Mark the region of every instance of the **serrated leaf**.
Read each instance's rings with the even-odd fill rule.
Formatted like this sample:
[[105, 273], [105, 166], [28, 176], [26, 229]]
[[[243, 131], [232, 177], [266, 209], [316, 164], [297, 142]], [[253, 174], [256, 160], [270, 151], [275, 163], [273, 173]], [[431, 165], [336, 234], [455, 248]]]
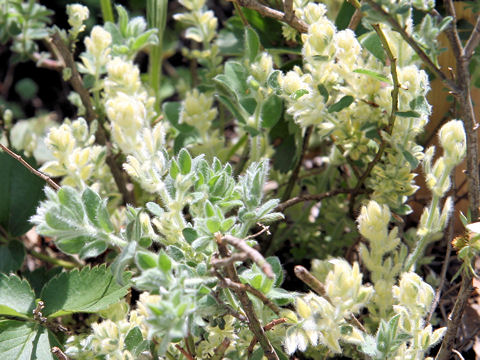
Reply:
[[[0, 184], [0, 226], [13, 236], [18, 236], [27, 232], [32, 226], [28, 220], [34, 214], [39, 202], [43, 197], [43, 189], [45, 182], [28, 171], [24, 166], [4, 152], [0, 152], [0, 166], [2, 177]], [[33, 159], [25, 158], [23, 159], [35, 168], [36, 165]]]
[[33, 309], [35, 308], [35, 295], [32, 289], [26, 280], [21, 279], [15, 275], [8, 276], [4, 274], [0, 274], [0, 315], [6, 315], [22, 317], [22, 318], [31, 317]]
[[352, 72], [361, 74], [366, 75], [377, 80], [390, 84], [391, 84], [391, 81], [384, 75], [375, 71], [370, 70], [366, 69], [356, 69]]
[[[47, 283], [42, 291], [40, 298], [45, 302], [45, 307], [43, 311], [43, 315], [49, 317], [54, 317], [77, 312], [95, 312], [106, 308], [110, 305], [120, 300], [128, 292], [129, 285], [122, 286], [117, 283], [109, 269], [103, 265], [101, 266], [92, 268], [86, 267], [80, 271], [76, 270], [62, 273], [52, 279]], [[122, 278], [125, 283], [129, 279], [130, 275], [125, 273]]]
[[51, 351], [52, 348], [56, 346], [61, 348], [62, 346], [53, 333], [44, 327], [36, 323], [12, 320], [0, 321], [0, 353], [4, 360], [25, 360], [29, 359], [52, 360], [56, 360]]
[[12, 240], [6, 244], [0, 246], [0, 273], [8, 273], [17, 271], [22, 265], [25, 257], [25, 250], [23, 244], [18, 241]]
[[348, 95], [343, 97], [340, 100], [333, 104], [328, 107], [328, 112], [331, 113], [338, 112], [348, 107], [353, 103], [354, 99], [352, 96]]
[[262, 105], [261, 110], [261, 121], [262, 127], [266, 128], [270, 128], [274, 126], [279, 120], [282, 114], [283, 110], [283, 103], [282, 99], [278, 96], [272, 93], [265, 101]]
[[245, 30], [245, 40], [246, 54], [250, 62], [254, 62], [256, 57], [257, 57], [260, 47], [260, 42], [259, 37], [255, 30], [252, 27], [248, 26]]

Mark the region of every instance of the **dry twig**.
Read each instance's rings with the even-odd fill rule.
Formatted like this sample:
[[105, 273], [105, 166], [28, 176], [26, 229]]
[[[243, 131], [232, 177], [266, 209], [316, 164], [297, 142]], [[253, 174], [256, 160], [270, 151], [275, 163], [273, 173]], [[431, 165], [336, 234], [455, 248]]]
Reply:
[[[285, 318], [278, 318], [280, 319], [275, 319], [270, 322], [263, 327], [264, 331], [268, 331], [272, 329], [274, 326], [287, 322], [287, 319]], [[256, 338], [253, 338], [251, 341], [247, 350], [248, 357], [249, 359], [251, 355], [255, 346], [258, 342]]]
[[0, 148], [4, 151], [10, 156], [16, 160], [21, 164], [30, 172], [36, 176], [37, 176], [43, 180], [55, 190], [58, 191], [61, 187], [50, 178], [50, 177], [43, 173], [35, 169], [25, 161], [22, 157], [11, 150], [2, 144], [0, 144]]
[[236, 1], [240, 6], [254, 10], [258, 12], [262, 15], [268, 17], [273, 18], [286, 23], [301, 33], [306, 33], [308, 30], [308, 26], [305, 22], [294, 15], [293, 11], [284, 13], [280, 11], [271, 8], [267, 6], [262, 4], [256, 0], [227, 0], [230, 1]]
[[[238, 289], [233, 289], [238, 298], [249, 321], [248, 324], [249, 328], [260, 343], [264, 353], [268, 360], [279, 360], [279, 359], [274, 349], [266, 335], [264, 330], [256, 314], [251, 301], [248, 296], [247, 292], [243, 289], [237, 288]], [[216, 237], [218, 248], [221, 256], [225, 258], [231, 255], [225, 243], [222, 239], [222, 235], [218, 234]], [[240, 282], [235, 266], [231, 265], [225, 268], [230, 281], [239, 284]]]

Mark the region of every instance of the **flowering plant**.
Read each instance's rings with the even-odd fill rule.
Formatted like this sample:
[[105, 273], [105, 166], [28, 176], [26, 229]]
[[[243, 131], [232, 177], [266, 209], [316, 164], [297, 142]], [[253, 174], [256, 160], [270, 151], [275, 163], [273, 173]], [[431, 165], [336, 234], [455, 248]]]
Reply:
[[[459, 39], [452, 1], [446, 3], [450, 16], [441, 16], [433, 1], [353, 1], [319, 3], [307, 0], [284, 0], [282, 9], [255, 1], [234, 0], [235, 14], [221, 22], [205, 0], [182, 0], [173, 5], [164, 0], [147, 0], [146, 17], [132, 17], [124, 7], [101, 0], [102, 25], [86, 22], [94, 9], [78, 4], [67, 5], [68, 30], [48, 25], [52, 12], [34, 1], [14, 0], [1, 7], [0, 41], [9, 44], [16, 61], [35, 60], [37, 66], [56, 70], [72, 89], [67, 99], [76, 112], [59, 123], [42, 115], [21, 122], [8, 102], [3, 110], [0, 162], [6, 171], [1, 183], [6, 205], [0, 205], [0, 285], [0, 351], [9, 358], [72, 359], [287, 359], [299, 351], [314, 359], [343, 355], [355, 359], [423, 359], [443, 339], [437, 358], [446, 358], [450, 354], [458, 323], [437, 324], [431, 319], [439, 297], [422, 273], [426, 248], [449, 233], [454, 204], [451, 173], [467, 157], [471, 220], [478, 219], [478, 161], [468, 65], [480, 40], [479, 22], [464, 45]], [[457, 98], [460, 120], [446, 120], [437, 133], [443, 154], [435, 159], [433, 145], [425, 150], [420, 137], [433, 111], [426, 98], [432, 74], [443, 80]], [[464, 298], [472, 277], [471, 259], [478, 253], [476, 225], [463, 218], [471, 234], [456, 239], [464, 285], [457, 299]], [[409, 200], [420, 187], [415, 180], [420, 164], [432, 199], [411, 227], [398, 219], [413, 212]], [[458, 60], [458, 75], [452, 81], [439, 66], [437, 35], [448, 33]], [[312, 261], [311, 271], [299, 265], [287, 273], [282, 263]], [[31, 226], [49, 245], [34, 243], [25, 234]], [[311, 289], [305, 293], [297, 283], [292, 291], [292, 274]], [[190, 66], [172, 67], [179, 57]], [[461, 304], [453, 309], [453, 318], [461, 316]], [[39, 40], [43, 41], [48, 52], [40, 52]]]

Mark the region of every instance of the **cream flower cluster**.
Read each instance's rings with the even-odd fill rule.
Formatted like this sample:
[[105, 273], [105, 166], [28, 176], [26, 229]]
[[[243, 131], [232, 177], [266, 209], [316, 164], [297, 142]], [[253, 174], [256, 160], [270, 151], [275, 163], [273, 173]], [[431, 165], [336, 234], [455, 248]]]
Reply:
[[[331, 136], [344, 150], [343, 156], [356, 161], [360, 160], [366, 163], [372, 160], [379, 147], [378, 131], [388, 145], [384, 158], [374, 168], [370, 177], [367, 181], [367, 185], [374, 190], [373, 198], [396, 209], [400, 208], [407, 198], [416, 191], [411, 172], [415, 163], [423, 158], [422, 148], [415, 141], [416, 137], [423, 129], [430, 113], [430, 107], [425, 102], [424, 98], [429, 89], [427, 74], [413, 63], [411, 51], [402, 39], [386, 31], [388, 41], [393, 53], [399, 59], [397, 69], [399, 81], [401, 85], [398, 100], [398, 112], [403, 113], [397, 120], [390, 136], [381, 130], [388, 124], [392, 106], [392, 81], [389, 67], [362, 47], [352, 31], [348, 30], [337, 31], [334, 25], [326, 16], [326, 7], [320, 4], [308, 3], [300, 14], [309, 26], [308, 33], [302, 35], [303, 46], [302, 53], [304, 60], [303, 68], [296, 67], [279, 78], [288, 106], [288, 111], [301, 126], [315, 125], [321, 137]], [[349, 98], [349, 105], [338, 110], [335, 105]], [[378, 74], [376, 79], [368, 74]], [[422, 100], [422, 107], [416, 104]]]
[[111, 34], [102, 27], [97, 25], [93, 27], [90, 36], [85, 38], [84, 42], [86, 49], [86, 54], [79, 56], [82, 60], [84, 71], [98, 77], [101, 72], [103, 66], [104, 66], [109, 62], [111, 49], [110, 48], [112, 41]]
[[197, 129], [203, 142], [207, 143], [210, 137], [209, 130], [213, 121], [217, 116], [218, 111], [213, 106], [214, 97], [210, 94], [200, 93], [197, 88], [188, 92], [184, 101], [180, 115], [180, 122], [185, 123]]
[[92, 324], [92, 334], [82, 340], [80, 337], [74, 336], [70, 337], [67, 341], [65, 354], [79, 360], [96, 359], [123, 360], [146, 359], [150, 358], [148, 354], [142, 354], [138, 357], [133, 355], [129, 350], [125, 349], [127, 335], [133, 328], [137, 327], [141, 332], [144, 339], [148, 339], [148, 328], [147, 319], [149, 315], [148, 305], [153, 304], [159, 301], [160, 295], [151, 295], [147, 293], [142, 293], [137, 303], [137, 309], [129, 312], [128, 316], [116, 321], [108, 319]]
[[304, 352], [309, 344], [313, 346], [322, 345], [327, 347], [334, 353], [341, 353], [340, 341], [353, 344], [361, 344], [364, 340], [364, 336], [361, 331], [347, 322], [351, 315], [359, 312], [370, 300], [373, 294], [373, 288], [362, 285], [362, 277], [357, 262], [352, 266], [346, 261], [342, 259], [337, 259], [329, 261], [334, 267], [328, 274], [325, 280], [325, 298], [311, 293], [301, 297], [297, 297], [295, 309], [300, 318], [293, 318], [295, 324], [287, 330], [284, 344], [287, 354], [293, 354], [297, 349]]
[[440, 341], [446, 332], [446, 326], [433, 331], [431, 324], [425, 325], [425, 318], [433, 301], [434, 291], [431, 286], [424, 282], [420, 276], [412, 272], [402, 273], [398, 286], [394, 286], [392, 291], [397, 304], [393, 307], [396, 314], [400, 315], [399, 328], [406, 333], [411, 335], [412, 339], [405, 343], [397, 350], [395, 359], [401, 359], [412, 360], [424, 358], [428, 349]]
[[72, 186], [81, 189], [87, 184], [92, 186], [95, 181], [108, 173], [105, 164], [105, 159], [106, 149], [102, 146], [94, 144], [95, 138], [93, 134], [96, 126], [89, 128], [84, 118], [79, 118], [72, 122], [66, 120], [61, 126], [50, 129], [46, 139], [46, 143], [56, 160], [48, 161], [42, 166], [40, 170], [53, 177], [63, 177], [62, 184]]
[[68, 22], [71, 27], [69, 31], [72, 37], [76, 38], [80, 32], [84, 32], [85, 28], [84, 22], [88, 19], [89, 15], [89, 11], [88, 7], [78, 4], [71, 4], [67, 6], [66, 10], [68, 17]]

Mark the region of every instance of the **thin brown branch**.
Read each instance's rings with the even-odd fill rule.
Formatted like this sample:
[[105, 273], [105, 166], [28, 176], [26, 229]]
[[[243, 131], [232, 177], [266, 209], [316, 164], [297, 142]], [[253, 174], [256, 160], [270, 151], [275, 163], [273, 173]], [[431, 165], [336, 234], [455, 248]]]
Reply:
[[82, 103], [86, 109], [86, 119], [89, 123], [96, 119], [97, 115], [93, 107], [88, 90], [84, 87], [82, 78], [78, 71], [72, 54], [58, 32], [56, 32], [51, 36], [52, 44], [56, 49], [62, 58], [57, 60], [63, 61], [65, 65], [65, 68], [69, 68], [71, 72], [71, 77], [70, 75], [69, 81], [73, 88], [79, 95], [81, 99]]
[[184, 355], [187, 360], [195, 360], [195, 359], [192, 355], [179, 345], [177, 344], [175, 344], [175, 347]]
[[283, 202], [289, 199], [293, 190], [299, 174], [308, 146], [311, 135], [313, 131], [313, 125], [311, 125], [306, 128], [303, 140], [301, 153], [299, 157], [298, 161], [290, 177], [288, 182], [287, 187], [283, 193], [281, 201]]
[[480, 42], [480, 15], [477, 19], [475, 26], [464, 48], [463, 57], [469, 62]]
[[[324, 298], [333, 305], [333, 303], [326, 293], [324, 285], [315, 277], [303, 266], [298, 265], [294, 267], [294, 272], [296, 276], [318, 294]], [[346, 319], [351, 325], [355, 326], [365, 333], [367, 332], [365, 328], [361, 322], [353, 315], [355, 314], [350, 314], [351, 318]]]
[[456, 17], [456, 11], [452, 0], [445, 0], [445, 6], [448, 13], [453, 19], [446, 32], [446, 34], [450, 41], [452, 49], [454, 55], [457, 59], [461, 57], [463, 53], [463, 49], [456, 25], [457, 18]]
[[352, 16], [348, 25], [348, 29], [355, 31], [356, 29], [360, 23], [362, 17], [362, 13], [360, 9], [357, 8]]
[[242, 261], [242, 262], [249, 258], [247, 254], [244, 252], [240, 252], [242, 253], [235, 253], [233, 254], [229, 257], [220, 259], [212, 258], [211, 263], [215, 268], [226, 267], [230, 265], [234, 265], [236, 263], [234, 262]]
[[11, 150], [2, 144], [0, 144], [0, 148], [4, 151], [10, 156], [16, 160], [21, 164], [30, 172], [43, 180], [55, 190], [58, 191], [61, 187], [53, 181], [50, 177], [43, 173], [35, 169], [25, 161], [22, 157]]
[[59, 360], [69, 360], [69, 358], [64, 354], [60, 348], [55, 346], [55, 347], [52, 348], [51, 351], [57, 358]]
[[451, 80], [437, 67], [411, 35], [407, 33], [406, 29], [402, 27], [394, 17], [387, 12], [378, 4], [373, 0], [363, 0], [379, 14], [381, 14], [390, 25], [392, 29], [398, 32], [402, 37], [410, 46], [414, 50], [424, 63], [436, 76], [440, 78], [451, 91], [457, 92], [457, 85]]
[[213, 274], [218, 278], [220, 282], [220, 286], [224, 287], [229, 288], [235, 291], [241, 291], [248, 292], [255, 296], [259, 299], [277, 315], [279, 315], [281, 309], [269, 299], [260, 291], [252, 287], [251, 285], [233, 281], [231, 279], [223, 277], [218, 271], [213, 271]]
[[62, 71], [62, 70], [65, 66], [63, 62], [61, 61], [43, 57], [40, 53], [36, 52], [35, 52], [31, 55], [31, 59], [35, 62], [37, 67], [39, 67], [51, 70], [58, 71]]
[[[306, 33], [308, 30], [308, 25], [302, 20], [295, 16], [293, 16], [271, 8], [258, 2], [257, 0], [235, 0], [243, 7], [248, 8], [254, 10], [258, 12], [262, 15], [268, 17], [273, 18], [286, 23], [301, 33]], [[230, 1], [235, 1], [233, 0], [227, 0]]]
[[218, 291], [212, 291], [211, 294], [215, 299], [219, 305], [223, 306], [227, 312], [227, 314], [231, 315], [241, 321], [244, 322], [248, 321], [248, 320], [245, 316], [234, 309], [228, 304], [223, 301], [220, 297]]
[[225, 352], [230, 344], [231, 340], [229, 338], [225, 338], [219, 346], [215, 349], [214, 354], [211, 358], [211, 360], [220, 360], [224, 358], [224, 356]]
[[284, 0], [283, 7], [284, 9], [285, 19], [287, 23], [292, 20], [295, 15], [293, 8], [293, 0]]
[[[264, 331], [268, 331], [272, 329], [274, 326], [287, 322], [287, 319], [285, 318], [278, 318], [280, 319], [275, 319], [270, 322], [263, 327]], [[258, 342], [256, 338], [252, 338], [252, 339], [247, 350], [248, 358], [250, 358], [253, 352], [255, 346]]]
[[[97, 115], [93, 107], [88, 90], [84, 87], [82, 78], [78, 71], [72, 54], [58, 32], [55, 32], [52, 36], [51, 40], [53, 46], [61, 57], [66, 67], [70, 69], [71, 73], [69, 81], [73, 88], [79, 95], [83, 105], [86, 109], [86, 119], [89, 124], [96, 119]], [[106, 162], [110, 169], [118, 189], [122, 195], [125, 203], [135, 204], [135, 200], [132, 193], [127, 188], [124, 174], [116, 160], [112, 152], [112, 147], [104, 128], [102, 124], [99, 124], [95, 136], [98, 143], [107, 147], [107, 151]]]
[[[398, 101], [400, 85], [399, 83], [397, 71], [397, 61], [379, 24], [373, 24], [372, 26], [379, 37], [390, 64], [390, 71], [392, 76], [393, 88], [391, 92], [392, 103], [391, 110], [389, 117], [388, 124], [385, 130], [387, 134], [391, 135], [395, 122], [398, 109]], [[358, 181], [355, 188], [355, 192], [357, 192], [368, 177], [375, 166], [380, 161], [388, 143], [384, 139], [381, 135], [381, 142], [378, 150], [373, 160], [368, 164], [367, 168]], [[353, 199], [351, 203], [353, 205]]]
[[463, 313], [473, 289], [472, 286], [472, 275], [467, 269], [462, 276], [462, 280], [460, 289], [456, 299], [454, 307], [451, 313], [448, 317], [447, 326], [447, 330], [440, 349], [435, 359], [438, 360], [448, 360], [453, 349], [457, 335], [457, 331], [461, 321]]
[[242, 252], [246, 253], [251, 260], [256, 263], [267, 276], [271, 279], [275, 279], [275, 274], [274, 274], [271, 266], [265, 259], [258, 251], [247, 244], [244, 239], [237, 238], [231, 235], [224, 235], [221, 237], [221, 241], [225, 241], [229, 244], [233, 246]]
[[353, 189], [338, 189], [330, 191], [320, 194], [308, 194], [297, 196], [279, 204], [274, 210], [278, 212], [283, 212], [287, 208], [297, 204], [301, 202], [310, 201], [320, 201], [326, 198], [335, 196], [341, 194], [348, 194], [353, 192]]
[[[263, 350], [264, 354], [268, 360], [279, 360], [279, 359], [272, 345], [266, 335], [255, 312], [253, 305], [246, 291], [241, 289], [233, 289], [238, 298], [249, 320], [248, 325], [250, 329], [259, 342]], [[216, 239], [220, 255], [223, 257], [229, 257], [231, 253], [223, 240], [221, 234], [217, 234]], [[229, 278], [236, 283], [241, 283], [234, 265], [229, 265], [226, 269]]]

